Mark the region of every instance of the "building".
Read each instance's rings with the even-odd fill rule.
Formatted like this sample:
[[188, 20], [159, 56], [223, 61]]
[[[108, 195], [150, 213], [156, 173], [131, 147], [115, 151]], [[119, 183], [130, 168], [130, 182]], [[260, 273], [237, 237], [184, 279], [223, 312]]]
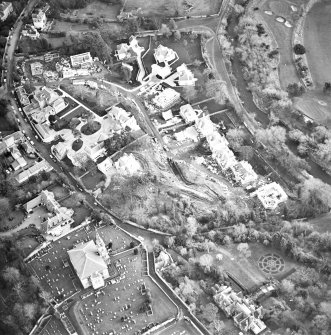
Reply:
[[42, 63], [38, 62], [35, 62], [30, 64], [31, 72], [32, 76], [41, 76], [43, 73], [43, 68], [44, 68]]
[[104, 174], [107, 176], [108, 175], [112, 172], [114, 172], [113, 163], [110, 157], [107, 157], [106, 159], [97, 165], [99, 170]]
[[198, 142], [199, 140], [199, 135], [195, 128], [192, 126], [185, 128], [183, 131], [175, 133], [174, 135], [176, 139], [178, 142], [182, 142], [186, 140], [190, 140], [194, 142]]
[[153, 99], [153, 103], [162, 109], [168, 109], [180, 101], [180, 93], [170, 88], [167, 88], [165, 89], [154, 97]]
[[42, 218], [41, 226], [41, 230], [44, 234], [48, 234], [54, 236], [58, 236], [62, 235], [65, 226], [71, 226], [69, 225], [75, 221], [72, 218], [75, 210], [63, 207], [56, 201], [53, 193], [47, 190], [43, 190], [37, 197], [28, 202], [24, 206], [25, 210], [29, 213], [37, 206], [43, 206], [47, 209], [48, 213], [47, 217]]
[[22, 36], [28, 37], [34, 40], [38, 39], [40, 36], [39, 32], [37, 30], [34, 26], [30, 24], [27, 24], [23, 27], [22, 32]]
[[182, 118], [184, 119], [185, 123], [189, 123], [194, 122], [198, 119], [198, 116], [195, 110], [190, 104], [187, 104], [182, 106], [181, 105], [179, 113]]
[[47, 18], [45, 13], [42, 9], [38, 9], [32, 14], [32, 18], [34, 26], [37, 29], [41, 29], [41, 30], [45, 28], [46, 26]]
[[194, 86], [196, 81], [197, 81], [197, 78], [194, 78], [194, 76], [191, 70], [190, 71], [186, 65], [187, 64], [182, 64], [177, 68], [178, 78], [178, 85], [181, 86]]
[[209, 116], [205, 116], [196, 120], [195, 125], [195, 126], [197, 130], [201, 135], [202, 137], [206, 137], [214, 134], [215, 132], [216, 134], [215, 128], [215, 124], [210, 120]]
[[13, 133], [2, 138], [2, 139], [0, 142], [0, 154], [2, 154], [12, 147], [16, 145], [17, 143], [21, 142], [23, 137], [24, 137], [23, 133], [21, 131], [17, 131]]
[[52, 105], [53, 102], [59, 98], [59, 95], [51, 88], [45, 86], [35, 91], [34, 98], [38, 103], [40, 107], [41, 108], [42, 108], [48, 105]]
[[215, 293], [213, 297], [214, 301], [218, 306], [228, 317], [232, 317], [235, 325], [243, 332], [251, 332], [254, 334], [259, 334], [263, 332], [267, 328], [265, 324], [261, 319], [263, 315], [262, 314], [262, 306], [257, 307], [253, 301], [243, 296], [242, 292], [236, 293], [231, 287], [225, 286], [220, 286], [218, 284], [216, 289], [214, 288]]
[[158, 77], [160, 78], [158, 79], [163, 79], [167, 77], [171, 74], [172, 71], [170, 66], [166, 64], [165, 66], [161, 66], [157, 64], [152, 64], [151, 66], [152, 74]]
[[15, 179], [16, 179], [18, 183], [22, 183], [29, 179], [32, 176], [37, 174], [42, 171], [44, 171], [48, 172], [52, 170], [53, 169], [51, 165], [49, 165], [46, 161], [42, 160], [42, 161], [37, 163], [31, 167], [26, 170], [23, 171], [17, 175]]
[[20, 86], [16, 88], [16, 93], [20, 102], [23, 106], [26, 106], [30, 104], [30, 101], [26, 92], [23, 86]]
[[50, 129], [48, 125], [44, 123], [45, 124], [37, 124], [36, 123], [35, 128], [42, 140], [42, 141], [47, 143], [53, 141], [56, 135], [56, 132], [52, 129]]
[[64, 98], [60, 97], [59, 98], [55, 100], [52, 104], [52, 107], [55, 113], [56, 114], [60, 112], [68, 106], [69, 105], [65, 102]]
[[108, 112], [108, 115], [114, 120], [118, 121], [122, 129], [124, 129], [127, 127], [134, 131], [139, 130], [140, 128], [136, 121], [135, 117], [131, 115], [126, 111], [122, 108], [117, 106], [113, 106]]
[[73, 266], [78, 277], [84, 289], [85, 289], [91, 286], [95, 289], [99, 289], [105, 285], [105, 279], [109, 278], [109, 274], [108, 270], [107, 263], [109, 256], [105, 246], [104, 242], [101, 238], [97, 232], [96, 243], [92, 240], [85, 243], [81, 243], [77, 245], [74, 249], [68, 251], [70, 261]]
[[1, 21], [5, 21], [12, 12], [13, 11], [13, 7], [11, 2], [2, 2], [0, 5], [0, 17]]
[[88, 67], [92, 65], [93, 60], [89, 51], [85, 53], [79, 54], [71, 56], [70, 57], [72, 67]]
[[169, 110], [162, 112], [162, 116], [165, 121], [167, 121], [173, 118], [173, 114], [171, 110], [169, 108]]
[[168, 63], [178, 58], [177, 53], [173, 50], [160, 44], [155, 50], [154, 55], [154, 57], [157, 63]]
[[285, 202], [288, 198], [287, 194], [285, 192], [279, 184], [275, 182], [272, 182], [272, 183], [264, 185], [259, 188], [254, 192], [250, 195], [253, 196], [257, 196], [260, 201], [265, 209], [269, 209], [274, 210], [281, 202]]
[[144, 47], [139, 46], [138, 41], [135, 36], [131, 36], [129, 39], [129, 43], [122, 43], [116, 46], [115, 55], [118, 60], [125, 60], [131, 58], [131, 57], [140, 56], [143, 51], [145, 50]]
[[52, 146], [51, 149], [52, 152], [57, 159], [60, 160], [64, 159], [67, 154], [68, 150], [67, 144], [64, 142], [60, 142], [55, 145]]
[[234, 176], [236, 182], [240, 183], [242, 186], [246, 186], [249, 184], [254, 182], [258, 177], [258, 176], [253, 169], [251, 165], [246, 161], [241, 161], [236, 164], [230, 167], [231, 170]]

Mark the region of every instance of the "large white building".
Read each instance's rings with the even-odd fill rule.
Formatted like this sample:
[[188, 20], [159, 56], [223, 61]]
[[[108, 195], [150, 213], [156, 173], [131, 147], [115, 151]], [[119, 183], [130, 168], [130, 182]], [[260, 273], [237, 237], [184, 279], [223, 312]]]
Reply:
[[181, 64], [176, 70], [178, 74], [178, 81], [177, 81], [179, 86], [194, 86], [196, 81], [197, 81], [197, 78], [194, 78], [194, 76], [191, 70], [190, 71], [186, 65], [187, 64]]
[[245, 186], [249, 184], [254, 182], [258, 177], [258, 176], [253, 169], [251, 165], [246, 161], [241, 161], [236, 164], [232, 166], [230, 168], [234, 176], [235, 180], [241, 184], [241, 185]]
[[5, 21], [11, 13], [13, 11], [13, 7], [11, 2], [2, 2], [0, 5], [0, 17], [1, 21]]
[[42, 9], [38, 9], [35, 13], [32, 14], [32, 18], [34, 26], [37, 29], [44, 29], [46, 26], [47, 18], [45, 13]]
[[109, 273], [107, 263], [109, 256], [105, 246], [104, 242], [101, 238], [97, 232], [96, 237], [96, 243], [92, 240], [85, 243], [81, 243], [77, 245], [74, 249], [68, 251], [68, 255], [77, 275], [78, 276], [83, 287], [85, 289], [91, 286], [95, 289], [99, 289], [105, 285], [105, 279], [109, 278]]
[[155, 50], [154, 55], [154, 57], [158, 64], [159, 63], [168, 63], [174, 60], [178, 57], [176, 52], [173, 50], [160, 44]]
[[72, 67], [82, 67], [89, 66], [92, 64], [93, 60], [89, 51], [85, 53], [79, 54], [71, 56], [70, 55], [71, 63]]
[[274, 210], [281, 202], [285, 202], [288, 198], [287, 194], [285, 192], [279, 184], [275, 182], [272, 182], [272, 183], [264, 185], [259, 188], [254, 192], [250, 195], [252, 196], [256, 195], [261, 202], [264, 208]]
[[182, 118], [184, 119], [185, 123], [189, 123], [194, 122], [198, 119], [198, 116], [196, 110], [189, 104], [187, 104], [182, 106], [181, 105], [179, 113]]

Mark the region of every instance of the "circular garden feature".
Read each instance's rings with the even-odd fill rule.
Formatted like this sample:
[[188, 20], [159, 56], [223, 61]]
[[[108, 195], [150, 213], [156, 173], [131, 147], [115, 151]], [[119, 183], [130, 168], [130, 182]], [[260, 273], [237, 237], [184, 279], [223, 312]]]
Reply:
[[97, 121], [88, 121], [86, 124], [81, 127], [81, 133], [85, 135], [91, 135], [97, 132], [101, 128], [101, 124]]
[[274, 253], [269, 253], [271, 254], [266, 254], [260, 257], [258, 261], [258, 265], [260, 269], [264, 272], [268, 274], [275, 275], [284, 270], [285, 264], [284, 260], [278, 255]]
[[78, 151], [83, 145], [83, 141], [80, 139], [76, 139], [72, 144], [72, 148], [74, 151]]

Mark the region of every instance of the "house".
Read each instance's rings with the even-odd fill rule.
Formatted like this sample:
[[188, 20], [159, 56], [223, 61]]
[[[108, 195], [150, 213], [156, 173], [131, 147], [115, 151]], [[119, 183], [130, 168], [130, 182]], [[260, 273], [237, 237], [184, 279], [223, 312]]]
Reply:
[[98, 83], [94, 81], [90, 80], [87, 80], [85, 84], [91, 88], [94, 89], [98, 89]]
[[42, 219], [41, 225], [41, 229], [42, 233], [47, 234], [54, 236], [58, 236], [62, 235], [65, 226], [71, 226], [69, 225], [75, 221], [72, 218], [74, 211], [73, 209], [69, 209], [61, 206], [56, 200], [53, 193], [47, 190], [43, 190], [37, 197], [28, 202], [24, 206], [25, 210], [28, 212], [32, 211], [35, 207], [39, 206], [43, 206], [48, 210], [48, 215]]
[[16, 93], [20, 102], [23, 106], [26, 106], [30, 104], [30, 101], [26, 92], [23, 86], [20, 86], [16, 88]]
[[141, 166], [139, 162], [136, 159], [133, 154], [128, 154], [124, 153], [124, 155], [119, 158], [114, 164], [114, 166], [119, 173], [127, 175], [132, 175], [136, 173], [141, 170]]
[[104, 174], [107, 176], [110, 172], [114, 171], [113, 164], [113, 163], [110, 157], [107, 157], [106, 159], [97, 165], [99, 170]]
[[79, 54], [71, 56], [70, 57], [72, 67], [87, 67], [92, 65], [93, 60], [89, 51], [85, 53]]
[[34, 26], [30, 24], [27, 24], [23, 27], [22, 32], [22, 36], [28, 37], [34, 40], [38, 39], [40, 36], [39, 32], [37, 30]]
[[190, 140], [194, 142], [198, 142], [199, 138], [199, 135], [195, 128], [192, 126], [185, 128], [183, 131], [175, 133], [174, 135], [176, 139], [178, 142], [182, 142], [186, 140]]
[[38, 9], [32, 14], [32, 18], [34, 26], [37, 29], [41, 29], [41, 30], [45, 28], [46, 26], [47, 18], [45, 13], [42, 9]]
[[31, 72], [32, 76], [39, 76], [43, 74], [43, 64], [39, 62], [35, 62], [30, 64]]
[[198, 119], [198, 116], [196, 112], [190, 104], [187, 104], [182, 106], [181, 105], [179, 113], [182, 118], [184, 119], [185, 123], [189, 123], [194, 122]]
[[236, 164], [230, 167], [231, 170], [234, 176], [235, 180], [243, 186], [245, 186], [255, 181], [258, 177], [258, 176], [253, 169], [251, 165], [246, 161], [241, 161]]
[[257, 196], [260, 201], [265, 209], [269, 209], [274, 210], [281, 202], [285, 202], [288, 198], [287, 194], [285, 192], [279, 184], [275, 182], [272, 182], [272, 183], [264, 185], [260, 187], [254, 192], [250, 195], [253, 197], [253, 196]]
[[168, 63], [177, 58], [178, 58], [177, 53], [173, 50], [160, 44], [155, 50], [154, 55], [154, 57], [157, 63]]
[[195, 126], [197, 130], [201, 135], [202, 137], [206, 137], [212, 135], [215, 131], [215, 124], [210, 120], [209, 116], [205, 116], [196, 120], [195, 125]]
[[69, 258], [72, 265], [84, 289], [85, 289], [91, 286], [95, 289], [99, 289], [105, 285], [105, 281], [109, 276], [108, 268], [106, 262], [110, 256], [107, 257], [108, 253], [106, 249], [105, 244], [98, 234], [97, 235], [96, 243], [92, 240], [85, 243], [81, 243], [77, 245], [74, 249], [68, 251]]
[[165, 88], [162, 92], [158, 93], [153, 99], [153, 103], [162, 109], [167, 109], [180, 101], [180, 93], [170, 88]]
[[161, 78], [162, 79], [166, 78], [167, 77], [171, 74], [172, 71], [170, 66], [169, 65], [161, 66], [157, 64], [152, 64], [151, 66], [152, 74]]
[[35, 128], [42, 140], [42, 141], [47, 143], [52, 141], [56, 135], [56, 133], [52, 128], [51, 130], [47, 124], [37, 124], [36, 123]]
[[167, 121], [173, 118], [173, 115], [171, 110], [169, 108], [169, 110], [162, 112], [162, 116], [165, 121]]
[[65, 102], [64, 98], [60, 97], [54, 101], [52, 105], [52, 107], [55, 112], [56, 115], [58, 113], [67, 107], [69, 105]]
[[127, 59], [132, 57], [131, 48], [128, 44], [124, 43], [122, 43], [116, 46], [115, 55], [117, 59], [121, 61], [122, 60]]
[[57, 159], [60, 160], [64, 159], [67, 154], [68, 150], [67, 144], [64, 143], [64, 142], [60, 142], [55, 145], [52, 146], [51, 149], [52, 152]]
[[246, 333], [251, 332], [256, 335], [261, 333], [267, 328], [265, 324], [261, 319], [263, 315], [262, 314], [262, 306], [256, 306], [254, 302], [248, 298], [244, 297], [244, 296], [241, 292], [237, 293], [231, 287], [227, 286], [221, 286], [217, 285], [217, 288], [213, 288], [214, 294], [213, 298], [218, 307], [225, 313], [227, 317], [232, 317], [235, 325], [237, 327], [242, 331]]
[[181, 86], [194, 86], [196, 81], [197, 81], [197, 78], [194, 78], [194, 76], [191, 70], [189, 70], [185, 63], [176, 68], [178, 75], [178, 85]]
[[13, 7], [11, 2], [2, 2], [0, 5], [0, 17], [1, 21], [5, 21], [11, 13], [13, 11]]
[[16, 179], [18, 183], [22, 183], [27, 180], [32, 176], [37, 174], [42, 171], [46, 171], [47, 172], [52, 170], [53, 169], [51, 165], [49, 165], [46, 161], [42, 160], [42, 161], [37, 163], [28, 169], [23, 171], [17, 175], [15, 179]]
[[59, 98], [59, 96], [52, 88], [44, 86], [35, 92], [34, 97], [34, 98], [38, 103], [41, 109], [47, 105], [52, 105], [52, 104], [55, 100]]
[[2, 138], [2, 139], [0, 142], [0, 154], [2, 154], [12, 147], [16, 144], [20, 142], [24, 136], [22, 132], [21, 131], [17, 131], [13, 133]]
[[113, 106], [108, 112], [108, 115], [114, 120], [118, 121], [120, 125], [123, 129], [127, 127], [134, 131], [139, 130], [140, 128], [135, 119], [134, 116], [129, 116], [129, 113], [127, 112], [122, 108], [117, 106]]
[[74, 79], [73, 81], [72, 79], [72, 84], [75, 85], [85, 85], [85, 80], [83, 79]]

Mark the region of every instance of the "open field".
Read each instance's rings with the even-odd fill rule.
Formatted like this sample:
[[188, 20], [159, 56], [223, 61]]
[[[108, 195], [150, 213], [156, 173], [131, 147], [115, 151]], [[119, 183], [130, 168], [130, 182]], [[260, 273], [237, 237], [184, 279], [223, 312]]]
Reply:
[[74, 10], [72, 14], [78, 17], [79, 18], [100, 18], [98, 17], [105, 18], [116, 19], [117, 15], [120, 13], [121, 5], [122, 4], [109, 4], [103, 3], [99, 1], [93, 1], [84, 8]]
[[312, 76], [314, 82], [317, 88], [321, 88], [326, 81], [331, 81], [331, 65], [330, 61], [331, 55], [331, 36], [330, 32], [331, 28], [331, 5], [330, 1], [324, 0], [314, 5], [307, 17], [305, 22], [304, 33], [305, 45], [307, 52], [308, 63]]
[[321, 123], [329, 127], [331, 126], [331, 114], [330, 110], [331, 102], [331, 96], [325, 94], [320, 90], [316, 90], [307, 92], [302, 96], [294, 99], [294, 107], [309, 117], [313, 119], [318, 123]]
[[320, 217], [309, 220], [309, 222], [313, 227], [315, 229], [319, 232], [322, 233], [327, 232], [331, 232], [331, 214], [329, 213], [325, 214], [320, 216]]
[[105, 175], [97, 169], [94, 172], [93, 170], [93, 174], [90, 172], [83, 177], [81, 179], [82, 182], [86, 188], [86, 189], [90, 190], [94, 190], [100, 182], [104, 181], [105, 179]]
[[218, 13], [221, 4], [221, 0], [192, 0], [188, 2], [193, 5], [190, 11], [186, 11], [185, 2], [184, 0], [128, 0], [123, 2], [125, 2], [125, 6], [124, 10], [127, 11], [135, 10], [140, 8], [139, 15], [144, 16], [166, 16], [199, 15], [206, 15]]
[[[290, 5], [296, 2], [278, 1], [272, 0], [264, 3], [264, 4], [261, 8], [261, 13], [265, 21], [268, 25], [276, 40], [278, 44], [280, 53], [279, 72], [280, 80], [282, 88], [285, 89], [289, 84], [300, 81], [294, 64], [292, 60], [293, 56], [292, 55], [291, 39], [293, 30], [293, 28], [288, 28], [282, 23], [276, 21], [276, 17], [279, 16], [286, 18], [293, 26], [294, 24], [295, 18], [291, 10]], [[275, 15], [269, 16], [262, 12], [265, 10], [271, 10]]]

